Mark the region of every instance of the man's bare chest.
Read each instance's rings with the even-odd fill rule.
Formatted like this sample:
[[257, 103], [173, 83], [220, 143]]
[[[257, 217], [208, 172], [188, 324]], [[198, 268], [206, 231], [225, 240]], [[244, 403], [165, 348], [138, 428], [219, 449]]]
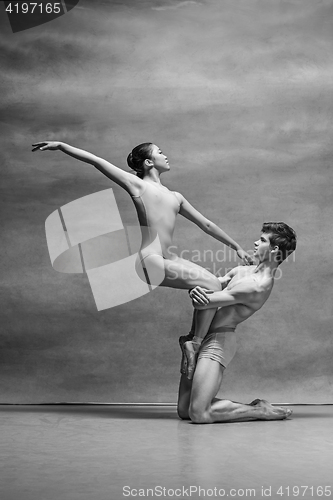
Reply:
[[258, 282], [257, 278], [254, 273], [253, 270], [243, 270], [243, 269], [238, 271], [236, 275], [231, 279], [227, 286], [227, 289], [230, 290], [234, 288], [236, 286], [242, 284], [247, 284], [254, 283]]

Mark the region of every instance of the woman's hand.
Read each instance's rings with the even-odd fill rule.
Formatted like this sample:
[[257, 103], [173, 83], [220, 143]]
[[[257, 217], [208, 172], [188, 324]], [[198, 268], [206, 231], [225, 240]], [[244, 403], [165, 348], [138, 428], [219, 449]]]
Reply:
[[191, 290], [190, 290], [189, 294], [193, 304], [193, 306], [204, 306], [210, 303], [210, 300], [208, 294], [214, 293], [213, 292], [213, 290], [209, 290], [201, 288], [200, 286], [196, 286], [196, 287]]
[[243, 260], [244, 264], [246, 265], [250, 265], [254, 264], [254, 261], [252, 257], [246, 252], [241, 248], [240, 247], [237, 251], [237, 254], [240, 259]]
[[55, 150], [60, 149], [60, 146], [61, 142], [55, 141], [45, 141], [41, 142], [38, 142], [32, 145], [33, 148], [32, 151], [33, 152], [37, 150], [45, 151], [46, 150]]

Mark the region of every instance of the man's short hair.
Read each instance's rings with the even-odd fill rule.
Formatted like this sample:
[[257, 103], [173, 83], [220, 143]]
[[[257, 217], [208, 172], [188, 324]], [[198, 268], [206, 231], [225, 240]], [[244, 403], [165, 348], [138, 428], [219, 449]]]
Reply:
[[296, 243], [297, 239], [295, 231], [291, 227], [286, 224], [282, 222], [265, 222], [262, 227], [262, 233], [270, 233], [270, 244], [272, 247], [277, 246], [279, 247], [279, 251], [277, 255], [277, 260], [279, 264], [285, 260], [296, 248]]

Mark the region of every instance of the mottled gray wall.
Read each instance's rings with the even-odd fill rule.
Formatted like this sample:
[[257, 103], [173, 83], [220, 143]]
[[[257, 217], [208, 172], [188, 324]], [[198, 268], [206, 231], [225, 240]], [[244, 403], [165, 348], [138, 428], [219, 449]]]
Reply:
[[[265, 307], [238, 329], [239, 351], [226, 373], [224, 394], [237, 399], [258, 397], [287, 402], [332, 402], [332, 154], [333, 0], [213, 0], [199, 1], [157, 0], [81, 1], [70, 13], [42, 26], [13, 35], [1, 4], [1, 119], [2, 123], [1, 200], [1, 402], [95, 401], [100, 402], [175, 402], [179, 367], [178, 336], [189, 330], [191, 309], [186, 292], [161, 289], [123, 306], [97, 312], [86, 275], [57, 273], [50, 265], [43, 224], [50, 213], [72, 200], [113, 186], [124, 224], [134, 224], [137, 218], [129, 197], [90, 166], [78, 162], [58, 152], [30, 153], [30, 144], [37, 140], [58, 139], [95, 152], [125, 169], [127, 152], [135, 145], [148, 139], [158, 144], [168, 156], [172, 169], [163, 179], [166, 185], [183, 193], [195, 206], [250, 250], [264, 220], [283, 220], [296, 229], [299, 239], [295, 260], [282, 265], [283, 274]], [[216, 253], [222, 246], [180, 216], [175, 237], [180, 249], [199, 250], [212, 249]], [[218, 272], [233, 262], [207, 261], [202, 264]]]

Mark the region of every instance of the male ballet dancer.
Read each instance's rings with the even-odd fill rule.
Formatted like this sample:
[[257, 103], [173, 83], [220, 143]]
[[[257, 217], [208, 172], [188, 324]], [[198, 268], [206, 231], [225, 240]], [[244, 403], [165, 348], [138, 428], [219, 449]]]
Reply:
[[179, 338], [183, 353], [178, 401], [178, 414], [181, 419], [190, 419], [195, 423], [234, 422], [256, 420], [277, 420], [287, 418], [293, 411], [279, 407], [274, 407], [264, 400], [257, 399], [248, 405], [215, 398], [222, 383], [223, 372], [235, 354], [236, 350], [235, 328], [262, 307], [271, 293], [277, 268], [296, 248], [296, 235], [293, 229], [283, 222], [276, 223], [272, 222], [263, 224], [261, 237], [254, 243], [255, 249], [254, 255], [258, 260], [258, 266], [238, 266], [219, 279], [223, 290], [214, 292], [197, 287], [190, 292], [193, 305], [196, 310], [211, 308], [218, 308], [207, 334], [201, 345], [198, 356], [191, 342], [191, 335]]

